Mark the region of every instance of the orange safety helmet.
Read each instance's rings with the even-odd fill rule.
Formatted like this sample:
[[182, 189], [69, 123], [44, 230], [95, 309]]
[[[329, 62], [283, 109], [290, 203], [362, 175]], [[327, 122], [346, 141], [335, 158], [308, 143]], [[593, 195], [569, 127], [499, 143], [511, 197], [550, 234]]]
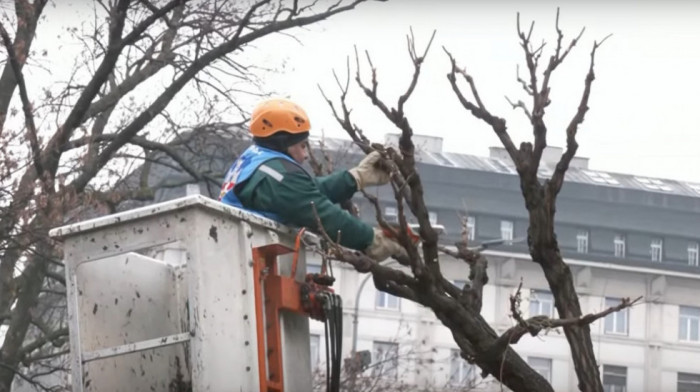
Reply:
[[250, 131], [253, 136], [262, 138], [270, 136], [281, 131], [285, 131], [294, 134], [308, 132], [310, 129], [310, 121], [305, 111], [299, 106], [289, 100], [281, 99], [269, 99], [258, 104], [253, 111], [250, 126]]

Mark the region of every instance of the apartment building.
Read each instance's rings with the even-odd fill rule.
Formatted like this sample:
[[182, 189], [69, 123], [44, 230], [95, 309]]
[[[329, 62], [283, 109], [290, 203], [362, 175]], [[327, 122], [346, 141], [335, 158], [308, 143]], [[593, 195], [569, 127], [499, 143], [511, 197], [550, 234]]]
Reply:
[[[588, 160], [578, 158], [573, 162], [558, 202], [556, 233], [563, 255], [572, 270], [584, 312], [596, 312], [619, 303], [621, 298], [643, 296], [643, 303], [610, 316], [591, 325], [593, 341], [606, 391], [700, 391], [700, 275], [698, 243], [700, 239], [700, 184], [588, 170]], [[439, 139], [432, 138], [423, 143], [418, 167], [424, 186], [432, 223], [444, 227], [443, 242], [453, 243], [460, 231], [460, 217], [467, 217], [470, 239], [475, 244], [500, 238], [513, 241], [484, 251], [489, 259], [489, 284], [484, 288], [483, 315], [500, 333], [511, 326], [508, 298], [523, 281], [523, 312], [525, 316], [544, 314], [556, 317], [553, 299], [540, 268], [530, 260], [525, 242], [528, 220], [514, 168], [501, 148], [492, 148], [489, 158], [442, 152]], [[429, 309], [375, 290], [371, 280], [362, 284], [366, 276], [336, 265], [337, 288], [344, 300], [346, 318], [344, 348], [349, 353], [355, 340], [356, 350], [370, 350], [374, 363], [383, 362], [383, 376], [414, 384], [456, 388], [472, 385], [484, 390], [501, 388], [479, 376], [479, 371], [462, 360], [449, 332], [432, 314]], [[577, 383], [569, 348], [562, 332], [554, 330], [536, 337], [524, 337], [514, 348], [558, 390], [576, 390]], [[459, 285], [467, 279], [468, 267], [443, 255], [441, 263], [447, 277]], [[322, 326], [315, 323], [312, 327], [312, 356], [321, 364], [324, 355]], [[548, 148], [540, 172], [542, 177], [548, 176], [561, 153], [560, 149]], [[382, 188], [378, 193], [386, 217], [391, 220], [396, 214], [393, 196]], [[358, 198], [362, 217], [371, 223], [374, 218], [373, 207]], [[353, 338], [352, 324], [356, 297], [358, 301], [357, 337]], [[337, 145], [339, 152], [348, 148]]]

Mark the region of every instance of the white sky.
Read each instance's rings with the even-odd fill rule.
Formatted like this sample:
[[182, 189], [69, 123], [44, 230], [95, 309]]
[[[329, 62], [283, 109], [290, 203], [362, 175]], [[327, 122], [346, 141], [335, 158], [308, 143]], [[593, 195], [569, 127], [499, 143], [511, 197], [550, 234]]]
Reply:
[[[516, 32], [516, 12], [521, 11], [521, 25], [527, 27], [532, 20], [536, 20], [533, 41], [547, 40], [545, 56], [550, 54], [556, 39], [554, 24], [557, 4], [562, 8], [560, 22], [567, 44], [585, 25], [586, 29], [581, 41], [552, 78], [552, 102], [547, 112], [550, 145], [564, 146], [565, 128], [577, 108], [589, 62], [589, 54], [594, 40], [613, 34], [597, 52], [596, 74], [586, 120], [579, 128], [579, 156], [589, 157], [592, 169], [677, 179], [700, 183], [700, 155], [696, 148], [700, 143], [700, 115], [695, 109], [700, 102], [700, 2], [674, 0], [663, 2], [635, 2], [619, 0], [582, 2], [545, 0], [534, 2], [499, 1], [391, 0], [387, 2], [370, 1], [354, 10], [303, 30], [289, 31], [302, 42], [280, 35], [255, 42], [255, 46], [242, 52], [241, 61], [281, 69], [279, 73], [268, 76], [266, 87], [299, 102], [311, 116], [313, 131], [336, 137], [346, 137], [343, 130], [336, 124], [318, 89], [317, 83], [334, 99], [338, 99], [338, 90], [332, 77], [333, 68], [344, 78], [346, 59], [349, 55], [353, 80], [355, 68], [353, 45], [357, 45], [361, 55], [364, 80], [369, 84], [369, 74], [363, 51], [368, 50], [378, 71], [380, 96], [393, 107], [408, 85], [412, 70], [406, 47], [406, 36], [411, 26], [421, 51], [435, 28], [437, 32], [416, 90], [405, 107], [415, 133], [444, 137], [444, 150], [486, 156], [490, 147], [500, 143], [487, 124], [475, 119], [460, 106], [445, 77], [450, 65], [442, 47], [446, 47], [476, 80], [482, 99], [492, 113], [507, 118], [510, 134], [517, 143], [532, 139], [531, 129], [521, 111], [513, 111], [503, 96], [530, 102], [514, 79], [516, 64], [521, 64], [521, 76], [526, 71]], [[49, 48], [50, 59], [38, 60], [51, 71], [51, 77], [36, 69], [29, 84], [35, 89], [66, 76], [73, 61], [67, 62], [65, 54], [79, 47], [60, 31], [66, 24], [74, 26], [92, 19], [93, 3], [88, 0], [68, 0], [46, 10], [47, 19], [40, 24], [36, 49]], [[351, 79], [350, 103], [355, 121], [373, 141], [382, 141], [384, 132], [398, 132], [371, 104]], [[252, 106], [255, 101], [246, 95], [235, 98]], [[223, 120], [240, 121], [237, 114]]]
[[[361, 52], [368, 50], [378, 71], [380, 96], [393, 106], [408, 84], [412, 70], [406, 49], [406, 35], [412, 26], [420, 50], [426, 44], [434, 28], [437, 33], [416, 90], [406, 109], [415, 132], [443, 137], [445, 150], [486, 156], [489, 146], [500, 144], [493, 132], [486, 124], [472, 118], [458, 103], [445, 76], [450, 64], [441, 46], [446, 46], [475, 79], [483, 101], [492, 113], [506, 118], [516, 144], [532, 137], [529, 125], [520, 111], [514, 112], [503, 96], [528, 101], [515, 79], [516, 64], [521, 64], [521, 75], [526, 70], [516, 34], [516, 12], [521, 11], [521, 24], [526, 27], [535, 19], [534, 42], [548, 41], [546, 49], [553, 49], [556, 37], [554, 26], [557, 4], [561, 7], [560, 23], [567, 43], [585, 26], [584, 36], [552, 79], [552, 103], [547, 112], [550, 145], [564, 146], [565, 128], [578, 106], [593, 40], [613, 34], [598, 51], [596, 57], [596, 76], [585, 122], [579, 127], [579, 156], [591, 157], [590, 167], [594, 169], [700, 182], [700, 155], [697, 150], [700, 139], [700, 116], [696, 109], [700, 101], [700, 2], [654, 2], [606, 1], [573, 2], [539, 1], [534, 5], [521, 2], [451, 1], [391, 1], [384, 3], [372, 2], [298, 35], [302, 45], [289, 38], [276, 39], [270, 56], [289, 55], [286, 71], [269, 79], [269, 87], [296, 100], [308, 110], [315, 131], [325, 130], [326, 135], [343, 137], [344, 133], [335, 123], [315, 84], [319, 83], [336, 99], [338, 91], [332, 78], [332, 68], [344, 76], [346, 56], [350, 55], [353, 75], [355, 67], [353, 45]], [[397, 132], [371, 106], [352, 79], [350, 103], [355, 109], [354, 120], [374, 141], [383, 141], [383, 132]], [[368, 63], [362, 62], [365, 79], [369, 83]]]

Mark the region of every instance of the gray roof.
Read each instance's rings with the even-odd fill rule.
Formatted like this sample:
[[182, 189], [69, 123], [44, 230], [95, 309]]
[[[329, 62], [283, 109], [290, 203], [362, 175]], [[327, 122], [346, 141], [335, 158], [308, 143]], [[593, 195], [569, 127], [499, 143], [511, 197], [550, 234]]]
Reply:
[[[567, 171], [565, 181], [609, 187], [692, 197], [700, 197], [700, 184], [675, 180], [637, 176], [633, 175], [570, 167]], [[421, 150], [417, 150], [417, 161], [424, 164], [478, 171], [489, 172], [517, 176], [516, 170], [512, 161], [495, 158], [478, 156], [451, 152], [433, 152]], [[324, 143], [330, 150], [343, 151], [355, 148], [350, 140], [325, 138]], [[539, 173], [541, 178], [550, 178], [554, 168], [541, 163]]]
[[[222, 175], [238, 154], [249, 145], [251, 139], [246, 129], [237, 125], [225, 124], [208, 124], [193, 132], [186, 130], [180, 134], [181, 139], [189, 139], [186, 144], [195, 145], [190, 147], [200, 154], [193, 154], [189, 151], [185, 154], [192, 164], [213, 174], [219, 173]], [[695, 198], [700, 198], [700, 184], [676, 180], [646, 177], [587, 169], [571, 166], [567, 171], [565, 179], [569, 183], [587, 184], [597, 186]], [[453, 152], [443, 152], [429, 151], [419, 148], [416, 152], [416, 160], [423, 164], [482, 172], [517, 176], [514, 164], [508, 159], [472, 155]], [[349, 139], [311, 136], [312, 145], [322, 142], [325, 150], [331, 152], [336, 163], [336, 167], [342, 167], [355, 162], [362, 151]], [[189, 177], [184, 173], [178, 173], [174, 170], [156, 166], [150, 176], [153, 183], [166, 178], [171, 180], [175, 177]], [[539, 174], [542, 179], [551, 176], [553, 168], [543, 163], [540, 166]]]

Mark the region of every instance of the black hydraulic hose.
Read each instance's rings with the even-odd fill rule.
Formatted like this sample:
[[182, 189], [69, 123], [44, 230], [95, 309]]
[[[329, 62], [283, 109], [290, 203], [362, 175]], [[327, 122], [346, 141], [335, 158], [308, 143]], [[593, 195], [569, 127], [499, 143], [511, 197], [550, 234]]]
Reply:
[[325, 322], [326, 354], [326, 374], [327, 392], [340, 392], [340, 378], [342, 359], [342, 303], [340, 297], [334, 294], [329, 294], [323, 296], [323, 306]]
[[326, 316], [325, 327], [325, 337], [326, 359], [326, 375], [327, 391], [329, 392], [331, 391], [330, 380], [330, 375], [331, 365], [329, 353], [329, 332], [328, 319]]
[[322, 302], [322, 307], [324, 315], [326, 354], [326, 387], [327, 392], [340, 392], [340, 380], [342, 360], [342, 325], [343, 321], [342, 306], [342, 301], [339, 295], [324, 293], [317, 298]]
[[340, 390], [340, 379], [342, 355], [342, 324], [343, 320], [342, 309], [342, 302], [340, 296], [336, 295], [333, 295], [334, 303], [333, 311], [335, 312], [334, 318], [335, 320], [336, 356], [334, 360], [333, 378], [331, 382], [334, 392]]
[[331, 364], [331, 370], [328, 376], [330, 385], [329, 392], [337, 392], [336, 381], [335, 383], [336, 373], [337, 343], [336, 316], [334, 310], [335, 308], [335, 296], [331, 294], [328, 298], [327, 315], [326, 313], [327, 323], [330, 331], [331, 349], [331, 355], [328, 360]]

